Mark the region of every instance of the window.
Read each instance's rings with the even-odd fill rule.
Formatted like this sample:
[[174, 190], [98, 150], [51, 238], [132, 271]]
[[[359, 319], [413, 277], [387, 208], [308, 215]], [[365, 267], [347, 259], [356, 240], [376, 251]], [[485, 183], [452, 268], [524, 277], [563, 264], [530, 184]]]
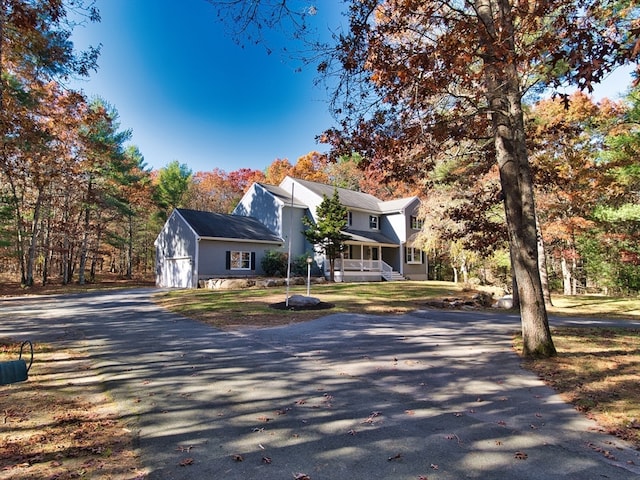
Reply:
[[239, 251], [227, 251], [226, 264], [227, 270], [255, 270], [255, 252]]
[[411, 229], [415, 230], [419, 230], [422, 229], [423, 225], [423, 220], [415, 216], [410, 216], [410, 221]]
[[370, 229], [376, 230], [378, 229], [379, 217], [375, 215], [370, 215], [369, 218], [369, 225]]
[[423, 264], [422, 254], [423, 254], [422, 250], [411, 247], [406, 247], [405, 254], [407, 264]]
[[346, 220], [347, 222], [347, 226], [352, 226], [352, 220], [353, 222], [352, 213], [351, 211], [348, 211]]

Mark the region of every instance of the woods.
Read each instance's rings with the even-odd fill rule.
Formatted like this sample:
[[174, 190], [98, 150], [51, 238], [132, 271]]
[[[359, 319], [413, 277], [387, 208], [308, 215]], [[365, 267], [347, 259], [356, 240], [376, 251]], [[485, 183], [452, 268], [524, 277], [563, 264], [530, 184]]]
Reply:
[[640, 291], [638, 168], [640, 90], [633, 86], [624, 100], [605, 99], [596, 103], [587, 93], [614, 68], [636, 61], [639, 25], [637, 6], [623, 1], [579, 3], [566, 0], [514, 4], [506, 0], [463, 2], [347, 1], [342, 25], [317, 41], [307, 37], [318, 10], [298, 10], [289, 2], [212, 2], [228, 20], [243, 18], [241, 34], [248, 37], [266, 27], [281, 29], [313, 46], [312, 61], [326, 84], [338, 126], [318, 135], [332, 150], [326, 155], [313, 151], [294, 162], [276, 158], [263, 170], [246, 169], [194, 172], [178, 160], [154, 171], [146, 165], [144, 153], [130, 143], [132, 132], [120, 124], [117, 109], [102, 98], [90, 98], [65, 86], [68, 79], [90, 75], [97, 68], [100, 46], [77, 53], [70, 39], [73, 28], [101, 19], [92, 2], [41, 0], [0, 0], [0, 127], [3, 140], [0, 156], [0, 263], [2, 272], [26, 287], [51, 281], [91, 283], [101, 271], [129, 277], [153, 273], [153, 239], [174, 207], [229, 213], [253, 181], [278, 184], [286, 175], [363, 191], [384, 199], [419, 195], [423, 201], [421, 241], [434, 278], [501, 284], [519, 297], [527, 354], [544, 356], [553, 354], [545, 308], [551, 290], [571, 294], [590, 292], [631, 294]]

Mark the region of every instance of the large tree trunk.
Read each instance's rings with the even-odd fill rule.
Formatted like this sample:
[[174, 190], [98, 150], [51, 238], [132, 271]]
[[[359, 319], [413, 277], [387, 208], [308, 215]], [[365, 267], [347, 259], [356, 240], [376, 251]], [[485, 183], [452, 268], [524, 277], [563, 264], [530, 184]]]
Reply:
[[523, 355], [531, 357], [548, 357], [556, 354], [548, 323], [539, 270], [537, 248], [537, 235], [533, 187], [525, 140], [525, 134], [520, 87], [515, 58], [516, 53], [510, 2], [506, 0], [480, 0], [477, 5], [484, 29], [478, 33], [485, 39], [486, 53], [485, 80], [497, 161], [499, 169], [514, 272], [519, 296], [523, 343]]
[[128, 237], [126, 265], [126, 279], [132, 279], [133, 261], [133, 215], [128, 213]]

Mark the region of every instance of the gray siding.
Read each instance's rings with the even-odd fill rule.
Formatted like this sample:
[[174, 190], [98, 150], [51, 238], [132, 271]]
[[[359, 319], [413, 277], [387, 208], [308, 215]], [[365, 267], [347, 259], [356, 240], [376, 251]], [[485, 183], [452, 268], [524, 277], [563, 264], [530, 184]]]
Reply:
[[283, 210], [283, 231], [282, 236], [286, 243], [282, 246], [283, 250], [288, 251], [289, 245], [288, 243], [290, 235], [292, 240], [291, 245], [291, 253], [292, 259], [296, 257], [304, 254], [313, 252], [313, 248], [306, 240], [302, 232], [305, 228], [302, 222], [302, 218], [306, 215], [306, 211], [295, 207], [285, 206]]
[[404, 215], [397, 213], [399, 214], [385, 215], [381, 217], [381, 232], [386, 236], [399, 244], [402, 241], [406, 239], [406, 232]]
[[169, 218], [155, 241], [156, 251], [156, 285], [164, 287], [184, 287], [189, 288], [195, 286], [194, 281], [197, 240], [194, 232], [175, 211]]
[[[229, 242], [203, 239], [200, 243], [200, 259], [198, 277], [200, 280], [220, 277], [243, 277], [261, 275], [265, 274], [261, 266], [262, 259], [267, 251], [278, 248], [278, 245], [260, 244], [245, 242]], [[226, 260], [228, 251], [236, 251], [249, 252], [255, 254], [255, 269], [251, 270], [235, 270], [227, 269]]]
[[[351, 218], [352, 222], [350, 228], [357, 230], [363, 230], [361, 231], [371, 230], [369, 220], [370, 215], [374, 215], [367, 212], [355, 211], [351, 210]], [[374, 214], [380, 217], [382, 216], [378, 214]]]
[[286, 233], [283, 229], [282, 203], [273, 196], [273, 195], [257, 184], [254, 184], [248, 193], [242, 200], [234, 210], [234, 215], [239, 215], [252, 217], [258, 220], [272, 232], [284, 239]]

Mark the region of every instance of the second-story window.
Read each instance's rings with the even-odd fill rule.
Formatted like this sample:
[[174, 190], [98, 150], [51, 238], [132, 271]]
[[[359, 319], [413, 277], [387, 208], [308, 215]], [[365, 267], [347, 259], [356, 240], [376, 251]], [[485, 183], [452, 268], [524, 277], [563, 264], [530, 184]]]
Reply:
[[423, 220], [415, 216], [411, 216], [410, 219], [411, 229], [415, 230], [419, 230], [422, 229], [423, 225]]
[[379, 227], [379, 217], [375, 215], [370, 215], [369, 218], [369, 225], [370, 229], [375, 230], [377, 230]]
[[347, 226], [352, 226], [352, 212], [350, 211], [348, 211], [346, 216]]

